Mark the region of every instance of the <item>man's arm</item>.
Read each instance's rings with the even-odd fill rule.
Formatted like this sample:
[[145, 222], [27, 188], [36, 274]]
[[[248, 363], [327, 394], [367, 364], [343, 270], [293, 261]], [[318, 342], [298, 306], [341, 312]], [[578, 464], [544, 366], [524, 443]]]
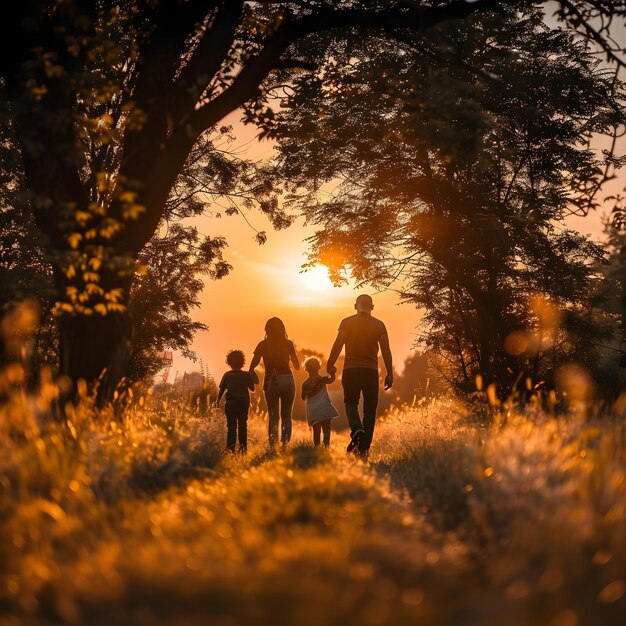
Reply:
[[346, 332], [347, 331], [340, 329], [338, 333], [335, 341], [331, 349], [330, 355], [327, 362], [326, 369], [328, 373], [334, 375], [337, 370], [335, 364], [342, 350], [346, 340]]
[[393, 384], [393, 373], [392, 356], [389, 343], [389, 336], [385, 328], [384, 331], [380, 336], [379, 343], [383, 360], [387, 374], [384, 381], [385, 390], [391, 388]]

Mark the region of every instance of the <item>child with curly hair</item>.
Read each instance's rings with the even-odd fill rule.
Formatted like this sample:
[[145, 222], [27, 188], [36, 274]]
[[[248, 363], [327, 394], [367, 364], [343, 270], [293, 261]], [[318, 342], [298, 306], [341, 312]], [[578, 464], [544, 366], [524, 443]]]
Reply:
[[227, 423], [227, 450], [234, 453], [238, 439], [240, 452], [245, 453], [247, 449], [247, 422], [250, 403], [249, 391], [254, 391], [255, 380], [252, 373], [248, 371], [242, 371], [245, 363], [245, 354], [240, 350], [233, 350], [227, 353], [226, 361], [231, 369], [224, 374], [220, 383], [218, 396], [216, 404], [220, 403], [222, 397], [226, 392], [225, 411]]

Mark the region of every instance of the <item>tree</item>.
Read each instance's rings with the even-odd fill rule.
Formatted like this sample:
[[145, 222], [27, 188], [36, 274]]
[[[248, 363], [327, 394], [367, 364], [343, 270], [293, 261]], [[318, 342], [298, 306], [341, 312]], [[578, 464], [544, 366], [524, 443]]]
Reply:
[[[271, 74], [286, 82], [294, 71], [312, 66], [288, 54], [293, 44], [316, 32], [357, 27], [375, 29], [420, 29], [507, 3], [493, 0], [425, 4], [421, 2], [369, 0], [363, 2], [300, 0], [282, 2], [237, 0], [133, 2], [68, 0], [11, 4], [0, 27], [0, 74], [4, 88], [3, 117], [9, 120], [37, 226], [45, 234], [53, 265], [53, 275], [59, 298], [56, 308], [59, 326], [61, 371], [74, 379], [95, 380], [106, 370], [100, 390], [106, 399], [126, 368], [132, 332], [128, 311], [131, 282], [139, 253], [159, 227], [168, 197], [198, 139], [231, 112], [245, 105], [247, 119], [270, 127], [274, 114], [266, 103], [271, 94], [266, 81]], [[607, 17], [623, 9], [615, 1], [567, 2], [562, 3], [562, 18], [578, 21], [581, 28], [591, 28], [589, 19], [595, 12]], [[603, 31], [591, 31], [591, 36], [611, 47]]]
[[[339, 41], [316, 79], [300, 83], [285, 103], [277, 122], [279, 135], [278, 176], [289, 180], [292, 206], [320, 229], [312, 239], [311, 262], [327, 264], [337, 281], [347, 269], [357, 280], [381, 288], [396, 288], [404, 300], [426, 309], [424, 344], [449, 360], [452, 381], [463, 388], [472, 388], [476, 374], [507, 389], [521, 370], [535, 378], [548, 375], [562, 359], [591, 354], [594, 329], [588, 311], [594, 280], [592, 262], [602, 256], [602, 249], [562, 226], [563, 217], [570, 211], [587, 211], [598, 205], [598, 190], [621, 161], [608, 154], [599, 156], [587, 143], [594, 133], [613, 133], [624, 121], [624, 90], [611, 71], [602, 68], [580, 40], [568, 33], [548, 30], [539, 11], [528, 10], [524, 15], [475, 16], [465, 28], [441, 28], [426, 41], [409, 35], [393, 49], [383, 40], [352, 41], [348, 52]], [[555, 307], [564, 312], [559, 325], [547, 315]], [[337, 64], [334, 58], [352, 58], [350, 65]], [[388, 72], [383, 89], [376, 79]]]
[[[203, 136], [195, 145], [167, 201], [160, 229], [138, 255], [140, 271], [135, 273], [131, 288], [129, 311], [134, 330], [130, 356], [126, 377], [132, 381], [153, 376], [161, 367], [160, 353], [167, 349], [181, 351], [186, 358], [196, 359], [190, 347], [196, 332], [208, 329], [205, 325], [191, 320], [190, 311], [200, 307], [199, 295], [204, 286], [202, 275], [214, 280], [223, 279], [233, 268], [223, 259], [223, 252], [227, 244], [224, 237], [202, 236], [197, 228], [189, 223], [189, 218], [208, 213], [208, 207], [222, 201], [228, 202], [225, 214], [233, 215], [254, 202], [265, 203], [266, 212], [273, 210], [276, 200], [268, 181], [254, 163], [240, 159], [229, 151], [229, 145], [234, 141], [231, 128], [225, 126], [214, 132]], [[255, 237], [261, 244], [264, 240], [265, 233], [259, 231]], [[221, 213], [211, 210], [213, 217], [220, 217]]]
[[[131, 354], [126, 374], [128, 382], [149, 378], [162, 366], [160, 355], [165, 349], [179, 349], [189, 358], [195, 358], [190, 346], [196, 331], [207, 329], [204, 325], [191, 320], [190, 310], [199, 306], [198, 296], [204, 285], [200, 277], [204, 275], [214, 280], [221, 279], [233, 268], [221, 256], [226, 243], [221, 237], [201, 236], [197, 228], [185, 224], [190, 217], [207, 213], [207, 203], [227, 201], [226, 214], [234, 214], [242, 207], [250, 206], [252, 194], [262, 198], [268, 186], [254, 163], [240, 159], [227, 149], [234, 140], [231, 127], [223, 127], [204, 137], [194, 146], [187, 167], [179, 178], [168, 200], [161, 227], [140, 253], [138, 270], [134, 275], [129, 306], [129, 311], [134, 330]], [[43, 362], [58, 369], [57, 340], [51, 315], [55, 299], [51, 265], [28, 208], [23, 205], [19, 190], [19, 172], [6, 163], [0, 168], [7, 182], [0, 190], [0, 258], [3, 262], [0, 273], [5, 279], [0, 286], [0, 307], [7, 308], [24, 299], [35, 299], [39, 302], [41, 323], [32, 365], [35, 373]], [[213, 210], [211, 214], [215, 217], [222, 215]], [[265, 233], [258, 233], [257, 238], [263, 238]]]
[[619, 222], [606, 223], [605, 232], [607, 236], [608, 258], [607, 264], [603, 266], [604, 274], [606, 281], [604, 290], [601, 294], [603, 306], [609, 314], [616, 316], [619, 320], [619, 329], [613, 349], [613, 357], [618, 358], [620, 367], [626, 368], [626, 239], [626, 224]]

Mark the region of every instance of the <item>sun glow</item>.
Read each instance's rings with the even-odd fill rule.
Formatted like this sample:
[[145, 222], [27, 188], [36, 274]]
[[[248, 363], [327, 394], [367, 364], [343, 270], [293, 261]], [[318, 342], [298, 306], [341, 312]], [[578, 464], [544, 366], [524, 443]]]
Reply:
[[308, 290], [318, 293], [324, 292], [333, 289], [333, 285], [330, 279], [327, 267], [323, 265], [315, 265], [315, 266], [298, 274], [302, 285]]

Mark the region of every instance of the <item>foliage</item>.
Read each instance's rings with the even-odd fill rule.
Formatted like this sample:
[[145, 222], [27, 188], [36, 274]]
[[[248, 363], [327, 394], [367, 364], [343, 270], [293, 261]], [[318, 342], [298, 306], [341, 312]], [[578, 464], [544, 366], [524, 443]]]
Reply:
[[[598, 281], [591, 264], [603, 256], [603, 250], [562, 225], [565, 215], [597, 208], [598, 190], [607, 179], [606, 168], [617, 168], [623, 162], [609, 154], [599, 155], [588, 143], [594, 133], [611, 133], [624, 122], [624, 90], [612, 71], [603, 68], [575, 35], [546, 28], [541, 11], [529, 11], [524, 15], [475, 16], [463, 27], [438, 27], [423, 37], [402, 36], [393, 48], [383, 39], [320, 40], [327, 61], [316, 75], [299, 80], [277, 120], [279, 136], [278, 176], [288, 178], [291, 207], [320, 228], [312, 240], [311, 262], [328, 265], [336, 281], [344, 280], [346, 269], [360, 282], [398, 290], [403, 300], [425, 309], [423, 344], [448, 360], [447, 377], [465, 389], [473, 388], [476, 374], [509, 390], [521, 370], [536, 380], [553, 377], [556, 365], [572, 358], [592, 362], [593, 339], [611, 333], [591, 317], [588, 306]], [[558, 322], [548, 311], [560, 311]]]
[[200, 306], [198, 296], [204, 286], [200, 277], [204, 274], [219, 278], [229, 268], [221, 258], [221, 249], [225, 243], [221, 239], [201, 238], [197, 229], [174, 224], [165, 235], [151, 240], [142, 252], [138, 262], [145, 263], [145, 273], [136, 276], [131, 289], [130, 312], [135, 327], [133, 349], [128, 369], [128, 376], [132, 379], [143, 379], [154, 375], [161, 367], [158, 355], [165, 350], [180, 350], [186, 358], [196, 358], [190, 347], [196, 331], [208, 330], [204, 324], [192, 320], [190, 312]]
[[[170, 194], [161, 228], [142, 250], [132, 282], [129, 310], [135, 331], [133, 345], [126, 377], [134, 381], [152, 376], [161, 366], [159, 353], [166, 349], [179, 349], [189, 358], [195, 358], [189, 347], [196, 332], [207, 327], [191, 320], [190, 311], [199, 306], [199, 295], [204, 286], [200, 277], [204, 275], [213, 280], [222, 279], [232, 268], [222, 257], [226, 243], [223, 238], [203, 235], [186, 220], [208, 212], [214, 202], [224, 201], [228, 203], [225, 212], [229, 216], [251, 208], [254, 198], [265, 198], [270, 211], [269, 181], [263, 179], [260, 169], [254, 163], [238, 158], [231, 147], [234, 141], [230, 127], [225, 126], [203, 136], [191, 152], [186, 166]], [[35, 227], [33, 215], [19, 187], [19, 170], [6, 161], [0, 169], [5, 173], [6, 185], [0, 190], [2, 205], [0, 216], [0, 258], [3, 262], [0, 272], [5, 278], [0, 287], [0, 303], [4, 306], [28, 298], [35, 298], [41, 305], [42, 331], [39, 338], [38, 360], [58, 366], [57, 341], [51, 310], [56, 299], [52, 275], [52, 264], [46, 252], [41, 233]], [[214, 209], [211, 216], [222, 217]]]
[[[626, 367], [626, 353], [624, 349], [624, 343], [626, 339], [626, 230], [622, 224], [611, 221], [605, 225], [605, 232], [607, 236], [608, 260], [602, 268], [605, 280], [599, 295], [599, 306], [619, 320], [619, 328], [606, 359], [611, 363], [618, 361], [622, 368]], [[619, 378], [624, 379], [624, 369], [615, 384], [616, 388], [620, 388]], [[621, 385], [623, 389], [623, 379]]]
[[[296, 72], [313, 67], [307, 60], [291, 57], [292, 45], [318, 32], [335, 30], [350, 35], [352, 28], [420, 30], [428, 26], [509, 4], [493, 0], [441, 3], [361, 1], [249, 2], [242, 0], [215, 0], [209, 3], [165, 1], [147, 3], [69, 0], [51, 7], [44, 2], [15, 4], [0, 26], [0, 76], [3, 86], [0, 107], [10, 126], [27, 193], [39, 229], [45, 233], [57, 288], [61, 370], [75, 381], [82, 377], [93, 382], [106, 370], [100, 389], [105, 400], [121, 378], [132, 342], [132, 328], [127, 309], [135, 263], [143, 246], [153, 237], [165, 213], [167, 200], [199, 138], [238, 108], [245, 106], [245, 120], [259, 124], [269, 137], [275, 116], [271, 103], [277, 92]], [[613, 2], [574, 2], [582, 16], [565, 9], [560, 17], [584, 31], [592, 11], [603, 17], [624, 11]], [[261, 199], [259, 206], [281, 225], [284, 221], [274, 202]], [[608, 33], [601, 29], [597, 37], [604, 43]], [[18, 29], [23, 34], [18, 40], [11, 36]]]

